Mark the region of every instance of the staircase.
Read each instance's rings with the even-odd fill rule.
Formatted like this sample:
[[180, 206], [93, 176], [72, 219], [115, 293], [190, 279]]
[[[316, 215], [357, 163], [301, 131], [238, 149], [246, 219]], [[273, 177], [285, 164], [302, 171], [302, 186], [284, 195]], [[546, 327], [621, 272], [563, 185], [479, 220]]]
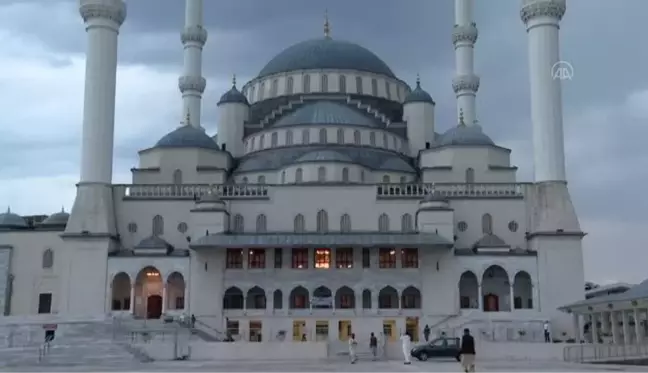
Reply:
[[354, 106], [361, 110], [366, 112], [382, 122], [385, 126], [389, 126], [391, 124], [391, 120], [386, 116], [380, 112], [376, 109], [372, 108], [370, 105], [362, 103], [362, 101], [355, 99], [353, 99], [349, 96], [347, 96], [347, 104]]
[[294, 109], [295, 107], [299, 106], [304, 103], [304, 99], [301, 95], [298, 100], [291, 100], [288, 104], [282, 105], [274, 109], [260, 121], [260, 123], [262, 128], [269, 124], [273, 120], [282, 116], [285, 111], [289, 111]]

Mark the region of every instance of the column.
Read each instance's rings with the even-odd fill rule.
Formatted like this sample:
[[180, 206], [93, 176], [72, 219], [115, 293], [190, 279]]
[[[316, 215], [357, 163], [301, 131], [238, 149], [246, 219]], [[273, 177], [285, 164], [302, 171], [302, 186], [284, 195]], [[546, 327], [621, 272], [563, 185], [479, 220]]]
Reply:
[[618, 321], [618, 311], [612, 311], [610, 314], [611, 329], [612, 333], [613, 344], [619, 344], [620, 342], [619, 338]]
[[163, 316], [165, 314], [167, 310], [168, 296], [168, 285], [165, 280], [163, 285], [162, 298], [162, 312]]
[[372, 289], [371, 292], [371, 308], [374, 313], [379, 309], [379, 289]]
[[135, 308], [134, 309], [135, 303], [135, 286], [136, 285], [132, 284], [130, 290], [130, 298], [129, 313], [134, 316], [134, 312]]
[[559, 52], [559, 24], [566, 10], [565, 0], [524, 0], [520, 15], [526, 26], [528, 37], [529, 72], [530, 76], [531, 117], [533, 132], [534, 162], [534, 182], [555, 181], [566, 181], [565, 169], [561, 83], [560, 79], [554, 79], [553, 72], [556, 64], [560, 61]]
[[573, 325], [574, 329], [573, 334], [576, 341], [576, 343], [580, 343], [582, 339], [581, 336], [580, 315], [573, 313]]
[[452, 39], [455, 50], [456, 66], [456, 75], [453, 79], [452, 86], [456, 96], [457, 102], [457, 118], [463, 117], [466, 125], [471, 126], [477, 124], [476, 115], [476, 94], [479, 88], [480, 82], [480, 77], [474, 74], [474, 46], [478, 37], [478, 31], [475, 23], [473, 19], [473, 0], [455, 0], [455, 22]]
[[[599, 334], [598, 325], [599, 315], [595, 313], [594, 313], [590, 315], [591, 319], [591, 327], [592, 343], [594, 344], [598, 344], [599, 342]], [[602, 325], [604, 325], [603, 319], [602, 321]]]
[[643, 331], [641, 327], [641, 316], [640, 312], [638, 308], [634, 308], [635, 334], [635, 344], [641, 344], [643, 341]]
[[266, 311], [274, 312], [274, 290], [276, 289], [268, 289], [266, 292]]
[[514, 311], [515, 307], [514, 300], [514, 283], [511, 283], [510, 285], [509, 294], [509, 298], [510, 310], [511, 312]]
[[478, 309], [481, 311], [485, 310], [484, 309], [483, 300], [482, 289], [482, 285], [480, 284], [478, 284]]
[[627, 345], [631, 344], [631, 340], [629, 324], [629, 315], [627, 310], [623, 310], [622, 312], [621, 310], [622, 320], [623, 342], [626, 346]]
[[179, 79], [179, 89], [182, 94], [183, 102], [183, 117], [188, 114], [191, 120], [190, 123], [193, 127], [201, 128], [201, 100], [206, 87], [206, 81], [202, 74], [202, 51], [207, 39], [207, 32], [203, 26], [203, 0], [186, 0], [185, 7], [185, 27], [181, 35], [181, 39], [184, 49], [184, 62], [183, 75]]

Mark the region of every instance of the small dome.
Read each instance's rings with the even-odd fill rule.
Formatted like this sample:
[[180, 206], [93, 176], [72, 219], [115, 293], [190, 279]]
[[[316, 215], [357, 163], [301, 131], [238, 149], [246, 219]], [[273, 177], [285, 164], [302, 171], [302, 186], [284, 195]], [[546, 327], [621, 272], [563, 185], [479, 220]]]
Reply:
[[20, 216], [16, 214], [11, 212], [10, 209], [7, 209], [7, 212], [0, 214], [0, 228], [27, 228], [28, 226], [25, 220]]
[[410, 165], [402, 158], [396, 155], [390, 155], [378, 168], [378, 170], [387, 171], [398, 171], [400, 172], [406, 170], [411, 169], [411, 165]]
[[276, 121], [272, 127], [279, 127], [296, 125], [321, 124], [348, 125], [353, 126], [374, 127], [381, 127], [376, 121], [345, 104], [329, 101], [317, 101], [298, 108], [297, 110], [287, 114]]
[[311, 162], [348, 162], [350, 163], [354, 161], [348, 156], [339, 152], [330, 150], [318, 150], [306, 154], [297, 159], [294, 163]]
[[218, 145], [201, 129], [196, 128], [190, 125], [183, 125], [163, 137], [156, 143], [155, 148], [202, 148], [206, 149], [219, 150]]
[[65, 226], [67, 223], [70, 216], [71, 215], [63, 210], [62, 211], [55, 213], [51, 215], [43, 221], [40, 225], [41, 227], [58, 226]]
[[157, 236], [149, 236], [140, 241], [135, 247], [135, 249], [144, 250], [172, 250], [173, 246], [163, 239]]
[[481, 126], [477, 125], [470, 126], [460, 123], [459, 125], [448, 130], [442, 135], [439, 141], [439, 146], [460, 145], [474, 145], [478, 146], [491, 145], [495, 145], [492, 139], [482, 132]]
[[249, 105], [247, 98], [237, 89], [236, 84], [236, 79], [234, 76], [231, 89], [222, 95], [217, 105], [218, 106], [228, 103], [238, 103], [242, 104]]
[[412, 103], [417, 102], [435, 104], [434, 101], [429, 93], [422, 89], [420, 84], [420, 80], [417, 79], [417, 84], [415, 89], [409, 93], [405, 99], [404, 104]]

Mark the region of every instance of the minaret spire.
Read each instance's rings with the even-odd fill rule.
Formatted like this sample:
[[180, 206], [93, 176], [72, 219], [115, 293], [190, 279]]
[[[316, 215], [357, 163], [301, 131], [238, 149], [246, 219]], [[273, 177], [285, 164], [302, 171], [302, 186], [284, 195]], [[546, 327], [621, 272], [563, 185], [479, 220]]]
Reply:
[[474, 0], [455, 0], [455, 20], [454, 31], [452, 37], [455, 49], [456, 63], [456, 75], [452, 83], [453, 89], [456, 95], [457, 101], [457, 111], [463, 110], [465, 117], [465, 121], [469, 126], [476, 125], [476, 94], [479, 88], [480, 82], [479, 76], [474, 73], [474, 46], [478, 37], [478, 31], [473, 18]]
[[328, 10], [325, 10], [325, 17], [324, 30], [324, 34], [325, 38], [330, 38], [330, 33], [331, 29], [330, 28], [330, 24], [328, 14]]
[[206, 87], [206, 81], [202, 74], [202, 51], [207, 39], [207, 32], [203, 26], [203, 0], [185, 0], [185, 27], [181, 35], [181, 39], [184, 49], [184, 62], [183, 75], [179, 79], [179, 89], [182, 94], [183, 102], [183, 113], [190, 112], [194, 127], [201, 128], [201, 100]]
[[235, 89], [236, 87], [237, 82], [236, 79], [236, 74], [233, 74], [232, 79], [232, 85]]
[[417, 73], [416, 78], [416, 83], [417, 87], [420, 87], [421, 80], [420, 77], [420, 73]]

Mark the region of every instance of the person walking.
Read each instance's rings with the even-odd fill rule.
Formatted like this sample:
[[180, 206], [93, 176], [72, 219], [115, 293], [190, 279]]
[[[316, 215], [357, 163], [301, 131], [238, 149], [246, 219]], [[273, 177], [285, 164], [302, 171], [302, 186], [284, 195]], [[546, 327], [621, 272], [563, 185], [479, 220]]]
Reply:
[[372, 355], [372, 360], [377, 360], [377, 355], [378, 341], [376, 337], [372, 331], [370, 338], [369, 344]]
[[406, 365], [410, 365], [411, 363], [410, 357], [411, 351], [411, 338], [407, 332], [404, 332], [401, 337], [402, 345], [402, 350], [404, 357], [404, 364]]
[[460, 354], [461, 358], [461, 363], [463, 370], [467, 373], [471, 372], [475, 372], [475, 344], [473, 336], [470, 333], [470, 329], [466, 328], [462, 337], [461, 342]]
[[354, 332], [350, 335], [349, 342], [349, 353], [351, 361], [351, 364], [355, 364], [357, 360], [357, 343]]
[[549, 321], [545, 321], [543, 326], [544, 330], [544, 333], [545, 343], [549, 343], [551, 342], [550, 327]]
[[431, 332], [431, 330], [429, 326], [429, 325], [426, 324], [423, 330], [423, 333], [426, 343], [427, 341], [428, 343]]

